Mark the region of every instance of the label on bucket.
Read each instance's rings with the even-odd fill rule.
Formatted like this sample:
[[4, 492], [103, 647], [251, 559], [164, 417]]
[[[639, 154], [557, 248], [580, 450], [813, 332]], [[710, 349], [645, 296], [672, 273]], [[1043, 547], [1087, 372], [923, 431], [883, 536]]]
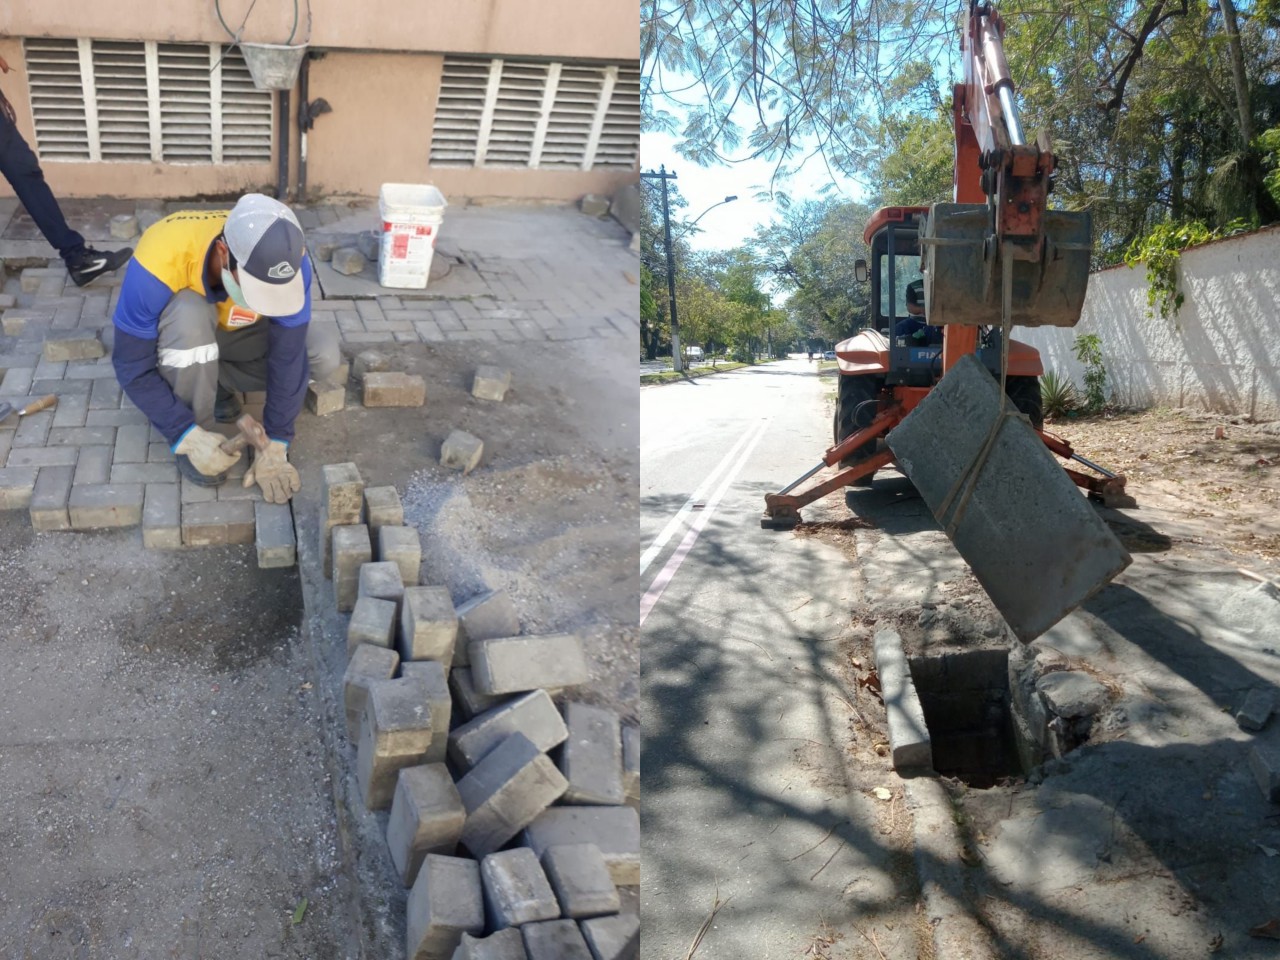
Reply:
[[383, 221], [385, 247], [388, 259], [398, 261], [422, 261], [429, 257], [434, 246], [433, 226], [429, 225], [408, 224]]

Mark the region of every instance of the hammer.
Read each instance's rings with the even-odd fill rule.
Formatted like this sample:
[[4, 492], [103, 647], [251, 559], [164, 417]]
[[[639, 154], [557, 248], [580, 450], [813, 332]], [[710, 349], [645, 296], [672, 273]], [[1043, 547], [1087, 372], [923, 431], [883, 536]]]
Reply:
[[239, 432], [234, 436], [227, 439], [220, 444], [220, 450], [230, 455], [238, 455], [247, 445], [251, 445], [259, 452], [264, 451], [269, 444], [269, 440], [262, 426], [249, 414], [244, 414], [235, 421]]
[[[17, 415], [20, 417], [48, 409], [55, 406], [58, 399], [56, 395], [47, 395], [29, 403], [17, 410]], [[13, 404], [6, 402], [0, 402], [0, 421], [5, 420], [14, 410]]]

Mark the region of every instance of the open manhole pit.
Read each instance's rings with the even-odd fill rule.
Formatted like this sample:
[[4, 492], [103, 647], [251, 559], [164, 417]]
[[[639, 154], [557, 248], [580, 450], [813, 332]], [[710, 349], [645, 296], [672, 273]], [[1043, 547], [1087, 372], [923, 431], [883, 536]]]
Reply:
[[1024, 773], [1019, 763], [1012, 712], [1008, 667], [1009, 651], [1000, 649], [986, 649], [909, 658], [909, 666], [930, 735], [934, 770], [940, 775], [959, 779], [972, 787], [985, 789], [1010, 778], [1020, 778]]

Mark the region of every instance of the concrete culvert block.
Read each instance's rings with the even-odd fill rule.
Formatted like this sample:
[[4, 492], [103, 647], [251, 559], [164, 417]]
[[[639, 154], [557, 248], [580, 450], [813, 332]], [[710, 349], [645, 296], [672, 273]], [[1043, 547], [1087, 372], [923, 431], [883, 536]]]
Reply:
[[506, 738], [457, 783], [467, 814], [461, 843], [473, 855], [481, 858], [500, 849], [523, 828], [532, 822], [563, 794], [567, 783], [551, 761], [524, 735], [517, 733]]
[[597, 918], [583, 921], [580, 925], [594, 960], [638, 960], [639, 950], [640, 920], [636, 914], [622, 914], [614, 916]]
[[583, 214], [594, 217], [601, 217], [609, 213], [610, 202], [608, 198], [594, 194], [586, 194], [579, 201], [580, 210]]
[[576, 922], [572, 920], [549, 920], [525, 925], [521, 928], [528, 960], [593, 960], [589, 948]]
[[368, 597], [391, 601], [398, 605], [403, 597], [404, 589], [399, 566], [390, 560], [363, 563], [360, 568], [357, 598]]
[[594, 843], [554, 845], [545, 850], [541, 859], [544, 870], [559, 902], [562, 914], [567, 918], [584, 919], [617, 913], [620, 909], [620, 897], [602, 853]]
[[924, 772], [932, 769], [933, 763], [931, 741], [922, 706], [912, 678], [909, 665], [899, 634], [894, 630], [885, 628], [877, 631], [874, 641], [874, 654], [887, 716], [889, 738], [894, 768], [900, 772]]
[[41, 351], [45, 360], [51, 362], [97, 359], [105, 356], [105, 348], [95, 331], [77, 330], [62, 331], [58, 330], [48, 332]]
[[520, 926], [526, 923], [560, 918], [559, 904], [536, 855], [527, 848], [521, 847], [485, 856], [481, 864], [481, 874], [485, 900], [490, 926], [497, 929]]
[[472, 395], [477, 398], [499, 402], [503, 400], [511, 382], [511, 374], [509, 370], [489, 365], [482, 365], [477, 369], [473, 380]]
[[330, 263], [333, 269], [337, 272], [344, 275], [356, 275], [363, 271], [367, 262], [365, 257], [360, 250], [352, 247], [342, 247], [332, 251]]
[[613, 711], [585, 704], [571, 702], [564, 705], [565, 724], [568, 732], [560, 757], [560, 768], [569, 784], [562, 801], [570, 804], [611, 805], [622, 804], [625, 799], [622, 778], [621, 732], [619, 716]]
[[1274, 692], [1268, 688], [1255, 688], [1250, 691], [1236, 716], [1237, 725], [1242, 729], [1249, 731], [1259, 731], [1263, 730], [1274, 708]]
[[349, 739], [353, 742], [357, 741], [370, 685], [376, 681], [392, 679], [399, 664], [399, 655], [391, 649], [364, 643], [353, 651], [345, 672], [343, 682], [345, 712]]
[[453, 662], [453, 666], [469, 666], [468, 645], [471, 641], [516, 636], [521, 630], [515, 607], [508, 594], [501, 590], [488, 590], [457, 606], [459, 624], [458, 641]]
[[339, 612], [351, 612], [359, 595], [361, 567], [372, 560], [372, 550], [366, 524], [354, 524], [333, 527], [332, 535], [333, 575], [336, 607]]
[[523, 733], [540, 751], [547, 752], [565, 741], [569, 731], [550, 697], [544, 690], [537, 690], [509, 701], [475, 717], [453, 730], [448, 736], [450, 757], [458, 769], [469, 770], [513, 733]]
[[349, 622], [347, 634], [348, 654], [352, 654], [363, 644], [390, 649], [393, 647], [397, 617], [397, 604], [393, 601], [366, 596], [358, 597]]
[[519, 928], [512, 927], [500, 930], [484, 938], [474, 938], [467, 934], [463, 935], [461, 942], [454, 954], [452, 960], [529, 960], [525, 950], [523, 937]]
[[335, 252], [339, 249], [346, 247], [358, 248], [355, 234], [339, 234], [318, 237], [308, 246], [318, 260], [324, 262], [330, 262]]
[[[289, 503], [277, 504], [258, 501], [254, 503], [256, 536], [255, 543], [259, 568], [293, 567], [296, 561], [296, 538], [291, 507]], [[147, 499], [150, 503], [152, 485], [148, 485]], [[174, 497], [176, 502], [176, 485], [174, 485]]]
[[378, 556], [381, 561], [394, 563], [398, 567], [402, 583], [406, 587], [417, 586], [420, 578], [421, 560], [421, 544], [419, 534], [416, 528], [405, 526], [381, 526], [376, 537], [378, 544]]
[[488, 694], [516, 693], [539, 689], [555, 690], [584, 683], [590, 678], [580, 638], [570, 634], [551, 635], [496, 638], [470, 642], [469, 651], [473, 681], [478, 691]]
[[138, 234], [138, 218], [132, 214], [119, 214], [111, 217], [109, 228], [112, 237], [126, 240], [131, 239]]
[[392, 859], [404, 885], [412, 886], [427, 855], [433, 854], [453, 855], [465, 821], [465, 811], [453, 780], [446, 766], [439, 762], [401, 769], [398, 776], [387, 827], [387, 840]]
[[1055, 714], [1064, 718], [1091, 717], [1101, 711], [1108, 701], [1109, 693], [1105, 685], [1082, 671], [1057, 671], [1043, 675], [1036, 682], [1036, 689], [1045, 699], [1047, 707]]
[[408, 898], [406, 927], [408, 960], [451, 960], [464, 934], [481, 934], [484, 929], [484, 910], [479, 864], [473, 860], [429, 853], [425, 858]]
[[442, 763], [446, 760], [452, 712], [452, 700], [449, 688], [446, 667], [437, 661], [421, 660], [417, 661], [402, 661], [401, 666], [402, 676], [414, 679], [422, 683], [425, 690], [425, 699], [431, 713], [432, 729], [432, 739], [425, 755], [427, 762]]
[[1280, 803], [1280, 750], [1264, 744], [1256, 743], [1250, 748], [1248, 760], [1250, 768], [1265, 798], [1274, 803]]
[[375, 261], [379, 258], [382, 235], [379, 231], [362, 231], [357, 237], [357, 246], [361, 254], [369, 261]]
[[613, 882], [620, 886], [638, 885], [640, 881], [640, 824], [637, 810], [629, 806], [556, 806], [538, 815], [524, 831], [524, 843], [540, 856], [553, 846], [583, 843], [594, 843], [604, 856]]
[[499, 706], [509, 698], [502, 695], [490, 695], [481, 693], [475, 689], [471, 668], [454, 666], [449, 672], [449, 682], [455, 705], [461, 717], [466, 721]]
[[314, 414], [318, 416], [326, 416], [344, 409], [346, 393], [345, 383], [323, 380], [321, 381], [311, 381], [308, 385], [306, 396], [306, 406]]
[[404, 522], [404, 513], [401, 499], [395, 486], [388, 485], [366, 488], [364, 492], [364, 520], [369, 525], [372, 536], [376, 539], [379, 530], [386, 526], [402, 526]]
[[404, 599], [401, 610], [400, 649], [405, 660], [435, 660], [446, 664], [451, 663], [457, 634], [457, 618], [448, 589], [438, 586], [417, 586], [404, 588]]
[[387, 372], [367, 372], [363, 378], [363, 405], [367, 407], [420, 407], [424, 405], [426, 397], [425, 382], [422, 377], [401, 372], [385, 371]]
[[370, 682], [362, 723], [357, 754], [357, 772], [362, 798], [368, 811], [386, 809], [392, 801], [398, 772], [402, 769], [423, 764], [434, 733], [425, 688], [419, 680], [409, 677]]
[[451, 432], [442, 445], [440, 464], [445, 467], [460, 470], [465, 474], [469, 473], [478, 465], [483, 454], [483, 441], [471, 434], [464, 431], [455, 429]]

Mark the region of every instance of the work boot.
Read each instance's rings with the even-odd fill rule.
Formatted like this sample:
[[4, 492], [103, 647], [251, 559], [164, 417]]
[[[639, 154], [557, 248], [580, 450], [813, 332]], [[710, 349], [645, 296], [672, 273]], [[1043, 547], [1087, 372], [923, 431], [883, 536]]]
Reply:
[[66, 261], [69, 273], [75, 284], [82, 288], [104, 273], [114, 271], [128, 262], [133, 253], [132, 247], [116, 251], [99, 251], [87, 246], [80, 254]]
[[205, 474], [198, 470], [186, 455], [178, 454], [176, 458], [178, 468], [181, 475], [196, 485], [202, 487], [217, 487], [224, 483], [228, 477], [227, 471], [214, 476]]
[[214, 415], [216, 421], [220, 423], [234, 423], [242, 413], [242, 405], [238, 394], [225, 388], [219, 383], [215, 400]]

